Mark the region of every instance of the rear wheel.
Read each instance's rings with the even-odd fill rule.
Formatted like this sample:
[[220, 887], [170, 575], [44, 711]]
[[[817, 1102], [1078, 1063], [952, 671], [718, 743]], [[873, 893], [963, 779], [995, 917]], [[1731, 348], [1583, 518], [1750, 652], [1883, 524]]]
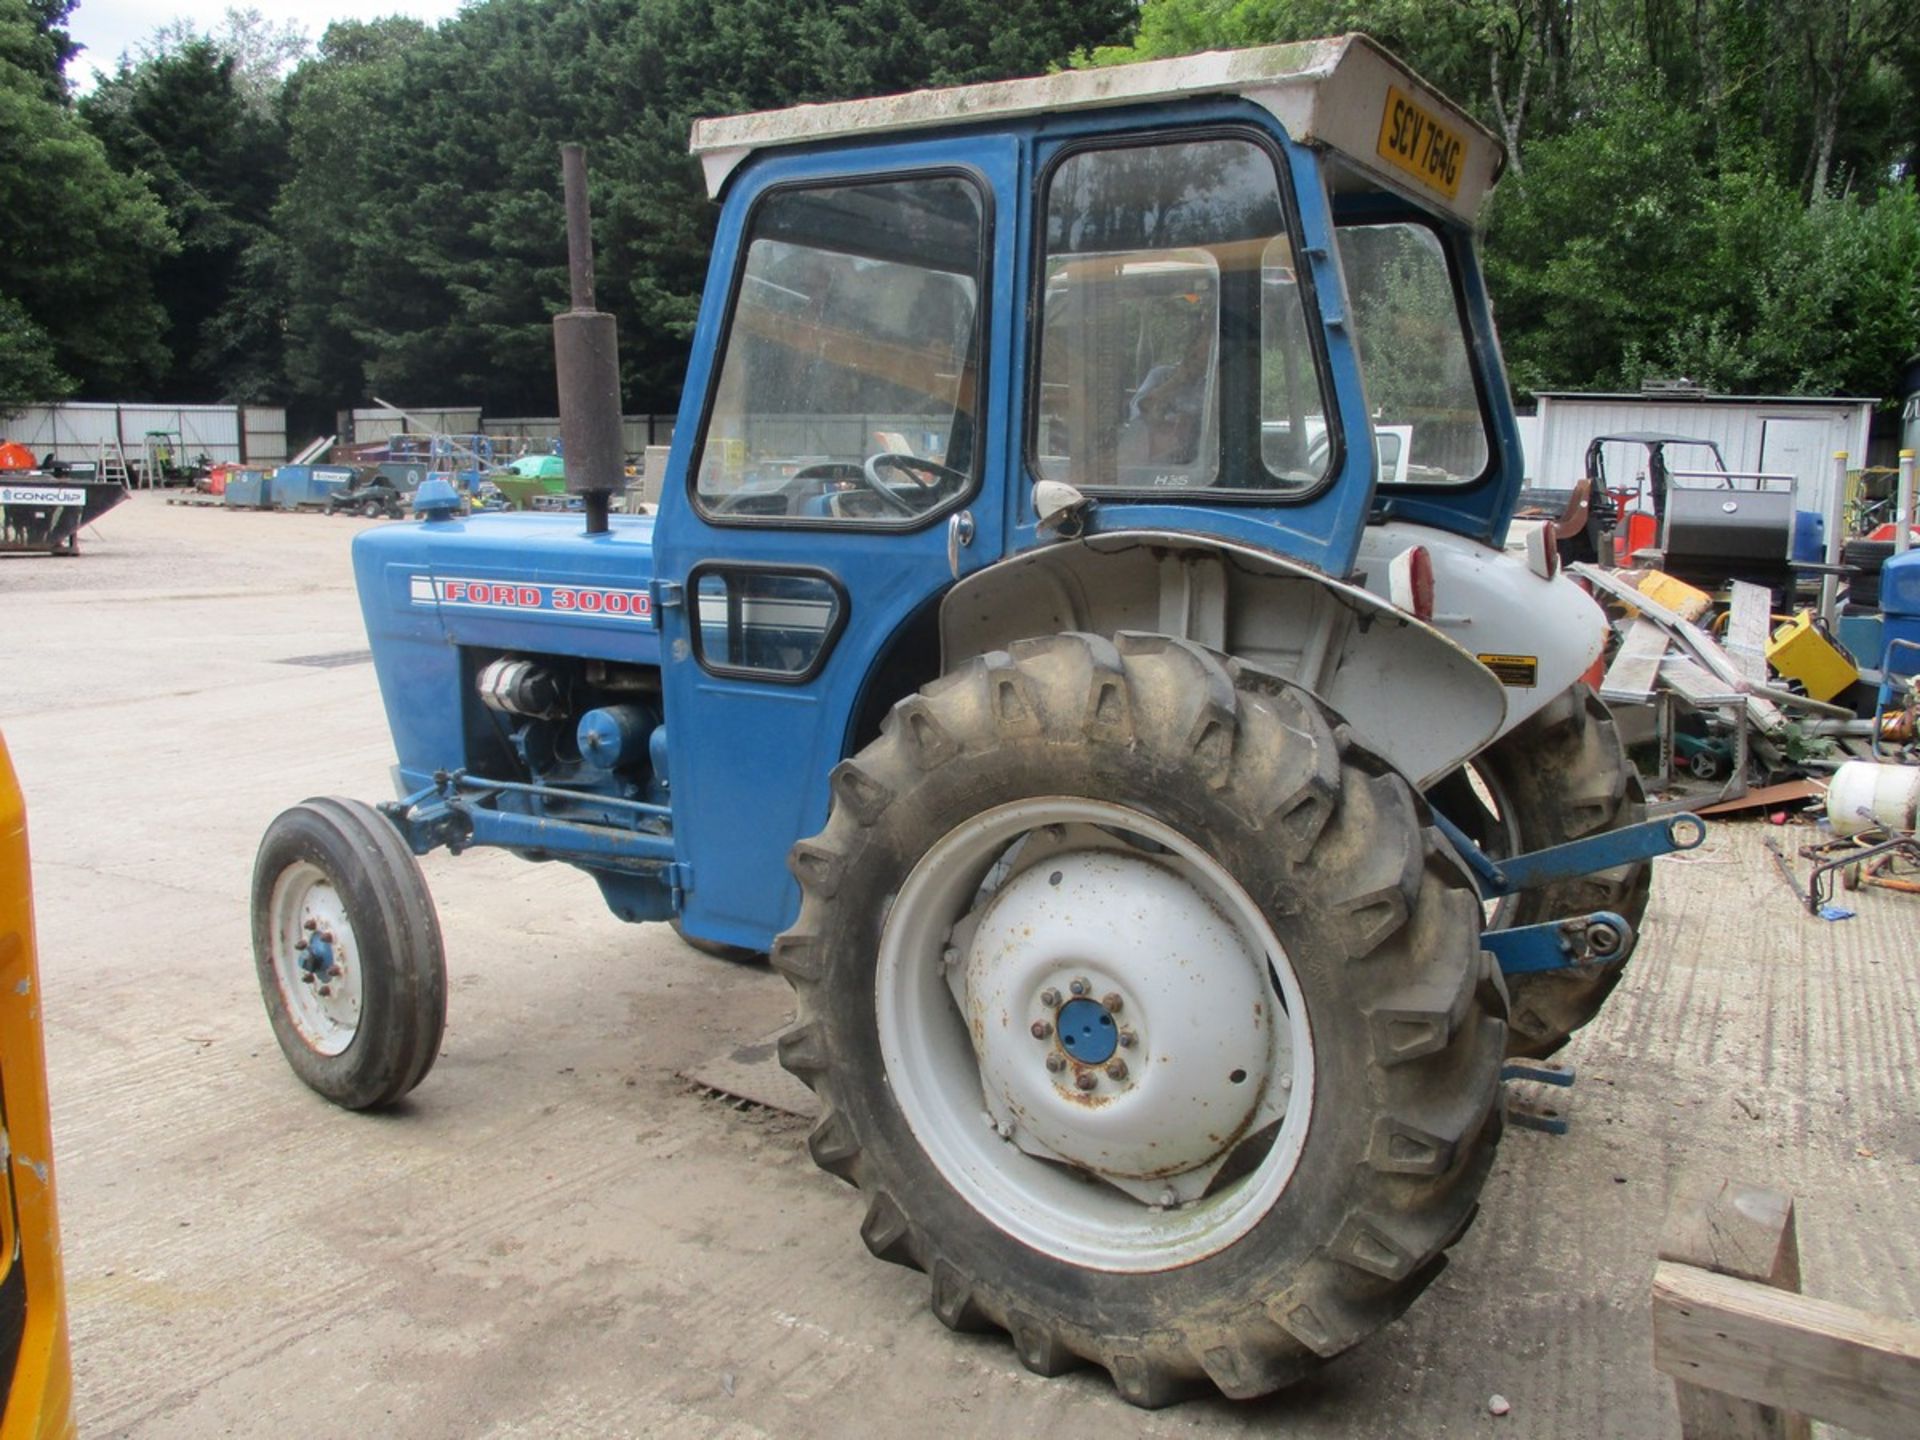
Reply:
[[792, 851], [804, 905], [772, 956], [798, 992], [798, 1022], [780, 1043], [783, 1063], [822, 1097], [813, 1157], [866, 1195], [862, 1236], [874, 1254], [928, 1273], [933, 1311], [950, 1327], [1006, 1329], [1024, 1365], [1048, 1375], [1090, 1362], [1106, 1368], [1127, 1400], [1156, 1406], [1206, 1382], [1243, 1398], [1279, 1389], [1392, 1320], [1433, 1277], [1470, 1219], [1497, 1142], [1503, 996], [1479, 941], [1479, 903], [1408, 786], [1300, 689], [1192, 645], [1160, 637], [1067, 635], [982, 657], [895, 707], [876, 742], [835, 770], [828, 828]]
[[[1645, 794], [1606, 705], [1583, 683], [1570, 689], [1429, 792], [1431, 802], [1494, 858], [1543, 849], [1644, 820]], [[1506, 977], [1510, 1001], [1507, 1044], [1511, 1055], [1541, 1059], [1553, 1053], [1595, 1016], [1620, 978], [1631, 950], [1603, 962]], [[1603, 910], [1620, 914], [1638, 931], [1648, 903], [1652, 865], [1642, 861], [1503, 897], [1488, 914], [1489, 929], [1522, 926]]]
[[267, 829], [256, 860], [252, 893], [253, 944], [259, 983], [275, 1035], [294, 1072], [316, 1092], [347, 1109], [387, 1106], [417, 1086], [437, 1059], [446, 1014], [446, 974], [437, 918], [417, 863], [392, 826], [372, 808], [355, 800], [327, 798], [306, 801], [280, 814]]

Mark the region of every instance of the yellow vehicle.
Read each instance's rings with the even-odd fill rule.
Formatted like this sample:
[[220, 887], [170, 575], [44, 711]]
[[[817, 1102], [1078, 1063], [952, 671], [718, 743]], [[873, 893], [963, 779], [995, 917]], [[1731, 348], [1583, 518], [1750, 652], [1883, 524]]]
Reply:
[[4, 740], [0, 737], [0, 1162], [0, 1326], [0, 1440], [53, 1440], [74, 1435], [68, 1332], [55, 1199], [45, 1057], [40, 1020], [40, 989], [35, 952], [24, 801]]

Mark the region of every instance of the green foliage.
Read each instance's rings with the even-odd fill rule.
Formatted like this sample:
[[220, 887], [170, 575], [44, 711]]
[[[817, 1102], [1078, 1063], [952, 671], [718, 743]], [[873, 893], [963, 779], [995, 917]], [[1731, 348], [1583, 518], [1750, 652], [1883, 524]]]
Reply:
[[1506, 139], [1511, 172], [1491, 204], [1486, 259], [1513, 381], [1520, 390], [1635, 386], [1644, 378], [1682, 374], [1716, 388], [1751, 392], [1884, 394], [1920, 335], [1920, 235], [1916, 235], [1914, 180], [1920, 169], [1920, 35], [1891, 0], [1461, 0], [1446, 6], [1318, 0], [1143, 0], [1135, 41], [1082, 57], [1094, 65], [1363, 30], [1381, 40]]
[[289, 381], [307, 406], [338, 406], [372, 393], [423, 403], [456, 397], [480, 400], [493, 414], [554, 412], [550, 316], [566, 303], [564, 224], [559, 205], [558, 144], [576, 139], [589, 145], [601, 305], [619, 316], [628, 404], [663, 409], [674, 405], [704, 277], [714, 212], [685, 146], [693, 119], [706, 115], [1042, 71], [1078, 47], [1116, 35], [1128, 16], [1127, 0], [987, 4], [984, 0], [853, 0], [584, 0], [560, 7], [534, 0], [486, 0], [431, 33], [336, 26], [290, 83], [288, 108], [295, 172], [275, 214], [290, 255]]
[[0, 293], [0, 419], [25, 406], [62, 399], [73, 391], [75, 382], [57, 367], [52, 340], [19, 303]]
[[162, 313], [154, 299], [150, 267], [176, 243], [163, 211], [141, 178], [114, 170], [102, 145], [50, 89], [41, 61], [48, 55], [46, 32], [39, 25], [48, 7], [31, 8], [23, 0], [0, 0], [0, 214], [7, 217], [6, 245], [0, 246], [0, 299], [9, 331], [17, 314], [25, 318], [4, 348], [6, 372], [0, 391], [25, 395], [77, 388], [87, 394], [139, 388], [165, 366], [167, 356], [161, 341]]
[[250, 105], [235, 81], [237, 59], [209, 38], [192, 38], [173, 49], [159, 49], [137, 65], [125, 64], [80, 104], [81, 113], [119, 170], [144, 176], [164, 205], [180, 246], [153, 269], [168, 319], [166, 342], [172, 360], [159, 384], [168, 397], [209, 396], [233, 402], [267, 398], [279, 389], [279, 324], [258, 312], [276, 301], [255, 287], [277, 275], [272, 264], [249, 263], [250, 254], [269, 239], [266, 224], [287, 161], [279, 119]]

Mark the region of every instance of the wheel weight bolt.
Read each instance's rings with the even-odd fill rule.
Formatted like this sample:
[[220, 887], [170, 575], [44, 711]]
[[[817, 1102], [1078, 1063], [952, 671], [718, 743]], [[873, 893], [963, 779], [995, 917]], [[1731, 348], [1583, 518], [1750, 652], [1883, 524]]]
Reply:
[[1063, 1057], [1056, 1052], [1047, 1054], [1044, 1061], [1047, 1071], [1057, 1073], [1064, 1069], [1065, 1061]]
[[1077, 997], [1083, 997], [1089, 994], [1091, 989], [1090, 983], [1083, 978], [1076, 978], [1070, 984], [1069, 988], [1072, 994]]
[[1051, 1009], [1057, 1008], [1061, 1001], [1061, 996], [1057, 990], [1050, 987], [1040, 991], [1039, 1000], [1044, 1007]]
[[1084, 1092], [1093, 1090], [1097, 1084], [1097, 1077], [1091, 1070], [1082, 1070], [1076, 1074], [1074, 1083], [1078, 1089]]
[[1128, 1075], [1128, 1067], [1123, 1060], [1116, 1058], [1109, 1062], [1105, 1068], [1105, 1072], [1109, 1078], [1115, 1081], [1124, 1081]]
[[1119, 1014], [1123, 1008], [1122, 996], [1115, 992], [1103, 996], [1100, 1002], [1104, 1008], [1112, 1014]]
[[1030, 1027], [1030, 1032], [1036, 1040], [1045, 1040], [1051, 1037], [1053, 1030], [1051, 1024], [1044, 1020], [1035, 1020]]
[[1118, 1036], [1118, 1044], [1123, 1048], [1132, 1048], [1137, 1042], [1136, 1034], [1130, 1029], [1122, 1029]]

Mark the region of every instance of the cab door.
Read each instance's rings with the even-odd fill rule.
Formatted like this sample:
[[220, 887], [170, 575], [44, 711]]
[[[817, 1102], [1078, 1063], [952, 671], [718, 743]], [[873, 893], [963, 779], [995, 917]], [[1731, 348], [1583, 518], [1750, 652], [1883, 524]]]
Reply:
[[995, 283], [1013, 275], [1020, 150], [1012, 136], [761, 157], [736, 175], [723, 212], [656, 532], [671, 797], [686, 929], [701, 937], [764, 949], [798, 911], [798, 889], [784, 868], [787, 849], [825, 823], [829, 774], [873, 717], [870, 693], [938, 663], [931, 615], [953, 579], [1003, 554], [1012, 332], [1009, 304]]

